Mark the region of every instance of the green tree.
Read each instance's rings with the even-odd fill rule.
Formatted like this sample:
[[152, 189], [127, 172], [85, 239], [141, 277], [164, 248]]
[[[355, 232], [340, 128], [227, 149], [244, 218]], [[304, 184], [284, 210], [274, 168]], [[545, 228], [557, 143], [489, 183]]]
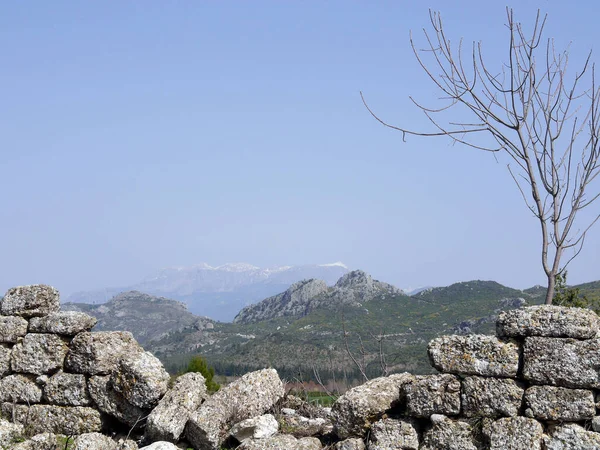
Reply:
[[194, 372], [199, 373], [206, 379], [205, 384], [207, 389], [210, 393], [214, 393], [220, 389], [220, 385], [213, 380], [215, 373], [214, 367], [208, 365], [207, 361], [201, 356], [197, 355], [192, 357], [188, 364], [187, 368], [182, 372], [185, 373]]
[[600, 314], [600, 299], [589, 299], [585, 294], [581, 294], [579, 288], [575, 287], [570, 287], [566, 284], [567, 272], [565, 271], [556, 275], [555, 292], [553, 300], [554, 305], [585, 308], [591, 309], [598, 314]]

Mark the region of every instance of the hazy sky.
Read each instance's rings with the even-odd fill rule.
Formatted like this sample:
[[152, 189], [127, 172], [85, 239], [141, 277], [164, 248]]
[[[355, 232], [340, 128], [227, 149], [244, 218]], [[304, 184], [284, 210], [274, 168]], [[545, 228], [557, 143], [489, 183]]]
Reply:
[[[501, 158], [498, 162], [489, 154], [454, 146], [444, 139], [407, 139], [375, 122], [362, 105], [358, 91], [364, 91], [372, 107], [388, 121], [417, 128], [428, 125], [407, 97], [429, 100], [437, 96], [413, 58], [409, 43], [409, 29], [422, 44], [420, 29], [429, 23], [428, 6], [442, 11], [449, 36], [483, 41], [489, 62], [499, 68], [507, 53], [505, 6], [500, 2], [472, 1], [238, 1], [129, 1], [69, 2], [51, 1], [0, 3], [0, 164], [0, 288], [42, 282], [57, 286], [65, 295], [76, 290], [131, 284], [162, 267], [206, 262], [213, 265], [242, 261], [261, 266], [334, 262], [339, 260], [399, 286], [442, 285], [469, 279], [492, 279], [521, 289], [544, 281], [540, 263], [538, 224], [523, 204]], [[572, 41], [574, 63], [600, 39], [597, 23], [600, 7], [596, 1], [520, 1], [516, 17], [530, 24], [538, 7], [550, 15], [546, 35], [556, 37], [559, 48]], [[590, 233], [585, 249], [569, 270], [571, 283], [600, 279], [597, 257], [600, 250], [600, 226]]]

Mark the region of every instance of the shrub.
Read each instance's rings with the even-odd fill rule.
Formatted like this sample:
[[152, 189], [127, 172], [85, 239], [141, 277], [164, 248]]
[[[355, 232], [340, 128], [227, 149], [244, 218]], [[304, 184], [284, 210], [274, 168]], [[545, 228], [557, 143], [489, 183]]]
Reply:
[[220, 389], [220, 385], [213, 380], [215, 373], [214, 367], [208, 365], [207, 361], [203, 357], [199, 356], [193, 356], [190, 360], [186, 369], [181, 373], [186, 373], [193, 372], [200, 373], [205, 379], [205, 384], [207, 389], [210, 393], [214, 393]]

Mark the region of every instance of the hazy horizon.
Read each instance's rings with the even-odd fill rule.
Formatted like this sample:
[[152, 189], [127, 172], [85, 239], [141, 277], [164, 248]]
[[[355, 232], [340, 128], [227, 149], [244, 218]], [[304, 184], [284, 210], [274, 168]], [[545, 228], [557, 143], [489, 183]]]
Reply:
[[[507, 172], [505, 159], [437, 139], [407, 137], [381, 126], [365, 110], [358, 91], [363, 91], [371, 107], [386, 121], [422, 130], [430, 123], [408, 99], [409, 95], [434, 106], [437, 94], [414, 59], [408, 40], [411, 29], [418, 46], [424, 42], [421, 29], [429, 25], [428, 9], [419, 2], [186, 2], [125, 2], [78, 3], [58, 1], [0, 4], [0, 45], [4, 59], [0, 80], [4, 89], [0, 118], [2, 175], [0, 295], [15, 285], [46, 283], [57, 287], [64, 297], [78, 291], [130, 285], [164, 267], [245, 262], [261, 267], [342, 262], [398, 287], [445, 286], [459, 281], [492, 280], [519, 290], [546, 282], [541, 266], [539, 227]], [[561, 49], [570, 43], [573, 71], [600, 37], [593, 2], [524, 1], [515, 6], [515, 17], [530, 27], [538, 7], [548, 14], [547, 32]], [[487, 61], [500, 68], [506, 54], [505, 6], [470, 0], [448, 3], [435, 0], [429, 6], [440, 11], [452, 39], [482, 40]], [[596, 258], [600, 250], [599, 224], [589, 234], [582, 252], [569, 267], [569, 285], [600, 279]]]

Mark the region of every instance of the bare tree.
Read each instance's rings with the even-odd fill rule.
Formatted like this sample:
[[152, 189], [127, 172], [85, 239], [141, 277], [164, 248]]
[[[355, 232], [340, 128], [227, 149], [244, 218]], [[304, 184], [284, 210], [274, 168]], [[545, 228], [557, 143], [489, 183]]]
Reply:
[[[568, 71], [569, 49], [557, 52], [553, 39], [544, 38], [545, 17], [538, 13], [531, 32], [526, 34], [521, 23], [514, 21], [512, 9], [507, 8], [507, 24], [509, 39], [506, 47], [508, 60], [496, 71], [484, 60], [481, 43], [473, 43], [468, 52], [463, 51], [463, 41], [453, 46], [446, 35], [440, 13], [430, 11], [432, 31], [423, 30], [427, 44], [425, 49], [417, 50], [411, 33], [410, 43], [419, 64], [442, 94], [440, 98], [443, 104], [436, 108], [427, 108], [410, 97], [412, 102], [423, 112], [432, 125], [432, 131], [423, 132], [392, 125], [382, 120], [369, 108], [362, 93], [363, 102], [371, 114], [384, 125], [401, 132], [405, 141], [407, 135], [449, 137], [453, 142], [490, 152], [504, 152], [512, 161], [507, 167], [527, 206], [539, 222], [541, 230], [541, 261], [547, 280], [546, 304], [551, 304], [556, 280], [582, 249], [587, 232], [600, 216], [594, 213], [583, 225], [575, 221], [578, 213], [596, 201], [600, 195], [598, 186], [593, 183], [600, 171], [599, 158], [600, 116], [600, 90], [595, 84], [595, 69], [588, 54], [579, 71], [572, 74]], [[446, 121], [448, 109], [466, 120]], [[573, 253], [561, 266], [561, 258], [568, 249]]]

